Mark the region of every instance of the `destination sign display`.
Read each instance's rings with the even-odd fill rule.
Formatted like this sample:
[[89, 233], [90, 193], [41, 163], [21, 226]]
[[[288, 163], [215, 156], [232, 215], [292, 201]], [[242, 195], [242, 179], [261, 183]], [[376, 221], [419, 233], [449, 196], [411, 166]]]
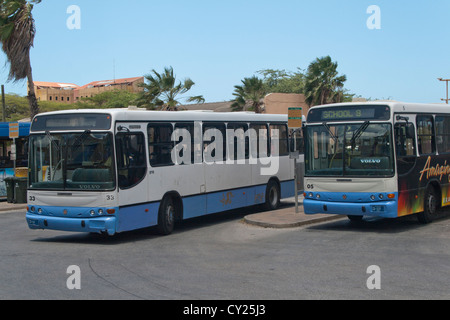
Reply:
[[336, 107], [316, 108], [312, 108], [309, 113], [307, 121], [310, 123], [315, 122], [349, 121], [357, 121], [361, 120], [365, 121], [376, 120], [390, 120], [390, 110], [388, 106], [370, 105], [368, 106], [342, 106]]

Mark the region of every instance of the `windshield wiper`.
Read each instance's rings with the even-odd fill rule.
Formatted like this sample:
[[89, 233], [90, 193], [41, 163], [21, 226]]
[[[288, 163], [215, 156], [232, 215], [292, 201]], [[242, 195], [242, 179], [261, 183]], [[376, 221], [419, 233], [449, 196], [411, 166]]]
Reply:
[[49, 139], [55, 150], [59, 152], [60, 150], [60, 145], [58, 145], [53, 137], [49, 131], [46, 131], [45, 133], [48, 139]]
[[355, 142], [357, 138], [358, 139], [367, 128], [370, 124], [370, 123], [371, 122], [367, 121], [363, 123], [354, 133], [351, 140], [351, 144], [352, 146]]
[[326, 128], [331, 137], [335, 142], [336, 143], [338, 143], [339, 139], [332, 131], [328, 124], [324, 122], [322, 125]]
[[85, 140], [91, 133], [91, 131], [90, 130], [86, 130], [74, 141], [73, 146], [74, 150], [77, 150], [82, 144]]

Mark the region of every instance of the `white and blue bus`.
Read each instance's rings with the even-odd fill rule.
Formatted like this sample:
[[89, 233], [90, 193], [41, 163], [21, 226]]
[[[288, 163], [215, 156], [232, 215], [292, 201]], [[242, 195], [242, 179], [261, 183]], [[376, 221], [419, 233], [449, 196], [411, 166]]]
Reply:
[[114, 234], [157, 225], [161, 234], [171, 234], [176, 221], [253, 205], [264, 204], [270, 209], [278, 208], [281, 198], [294, 197], [294, 163], [289, 158], [289, 131], [287, 125], [287, 115], [259, 115], [251, 113], [221, 113], [190, 111], [169, 112], [124, 109], [106, 110], [83, 110], [54, 112], [38, 115], [33, 119], [30, 134], [28, 206], [26, 218], [30, 229], [49, 229], [66, 231]]
[[436, 104], [420, 104], [397, 102], [346, 103], [313, 107], [309, 110], [305, 132], [305, 192], [304, 209], [306, 214], [315, 214], [322, 213], [347, 215], [351, 220], [360, 220], [365, 216], [392, 218], [416, 214], [421, 222], [426, 223], [430, 222], [436, 217], [439, 208], [450, 205], [450, 110], [448, 105]]

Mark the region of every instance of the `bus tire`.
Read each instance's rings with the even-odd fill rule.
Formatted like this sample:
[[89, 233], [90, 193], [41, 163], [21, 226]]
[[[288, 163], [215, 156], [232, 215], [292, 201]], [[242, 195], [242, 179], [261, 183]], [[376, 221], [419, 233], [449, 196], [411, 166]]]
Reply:
[[424, 201], [424, 211], [417, 214], [418, 219], [420, 223], [426, 224], [430, 223], [433, 221], [438, 209], [438, 198], [436, 194], [436, 192], [434, 188], [430, 186], [427, 190], [425, 194]]
[[266, 210], [274, 210], [279, 209], [281, 196], [279, 184], [274, 180], [270, 180], [267, 186], [265, 198], [266, 198], [265, 207]]
[[172, 233], [174, 228], [176, 213], [176, 207], [172, 197], [166, 196], [161, 202], [158, 214], [158, 230], [161, 235], [168, 235]]

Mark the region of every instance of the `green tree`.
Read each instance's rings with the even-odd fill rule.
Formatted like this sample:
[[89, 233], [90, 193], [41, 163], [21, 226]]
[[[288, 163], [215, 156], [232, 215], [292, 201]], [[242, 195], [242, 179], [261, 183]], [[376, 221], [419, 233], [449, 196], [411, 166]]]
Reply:
[[300, 68], [298, 68], [297, 72], [288, 72], [284, 70], [264, 69], [257, 72], [257, 73], [262, 75], [264, 84], [268, 93], [295, 93], [299, 94], [304, 92], [304, 88], [305, 76]]
[[0, 0], [0, 39], [2, 44], [2, 48], [6, 55], [10, 68], [8, 79], [10, 81], [19, 81], [24, 79], [28, 80], [28, 97], [30, 112], [30, 117], [32, 118], [39, 113], [39, 107], [36, 97], [32, 74], [30, 55], [30, 50], [33, 46], [35, 34], [35, 25], [32, 13], [33, 5], [41, 2], [41, 0]]
[[337, 70], [338, 66], [338, 62], [333, 62], [330, 56], [318, 58], [309, 65], [305, 80], [305, 91], [306, 101], [310, 106], [327, 104], [328, 103], [335, 103], [342, 102], [344, 98], [344, 84], [348, 78], [344, 75], [339, 75]]
[[241, 81], [242, 85], [234, 86], [235, 90], [233, 94], [235, 97], [231, 106], [234, 111], [245, 111], [250, 110], [256, 113], [262, 113], [263, 111], [264, 97], [268, 94], [264, 81], [255, 76], [254, 76], [250, 78], [245, 78]]
[[190, 78], [187, 78], [183, 81], [177, 83], [176, 78], [172, 67], [165, 68], [163, 73], [159, 73], [153, 69], [151, 74], [145, 75], [146, 82], [139, 84], [143, 89], [136, 100], [138, 106], [153, 110], [178, 111], [182, 100], [189, 102], [204, 103], [205, 99], [201, 95], [188, 97], [184, 96], [195, 84]]
[[5, 106], [6, 104], [5, 111], [6, 121], [16, 121], [24, 119], [29, 117], [29, 107], [28, 100], [24, 97], [20, 96], [16, 94], [5, 94]]

